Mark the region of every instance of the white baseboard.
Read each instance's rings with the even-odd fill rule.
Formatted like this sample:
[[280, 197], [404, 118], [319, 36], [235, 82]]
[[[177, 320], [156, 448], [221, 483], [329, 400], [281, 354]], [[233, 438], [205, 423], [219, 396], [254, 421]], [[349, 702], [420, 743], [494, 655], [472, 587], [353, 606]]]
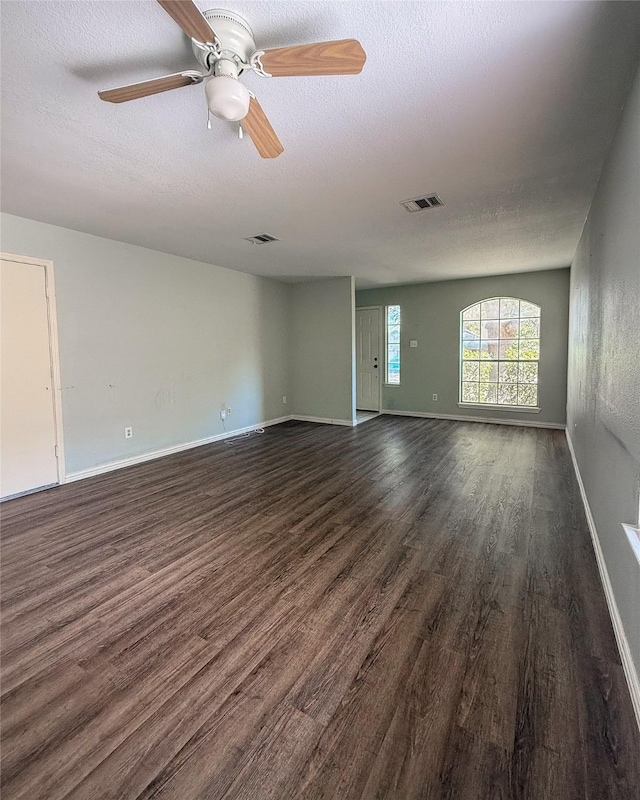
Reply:
[[139, 464], [226, 439], [250, 432], [258, 428], [263, 428], [289, 421], [292, 416], [285, 416], [278, 418], [198, 440], [180, 444], [103, 464], [83, 470], [67, 474], [65, 479], [66, 483], [72, 482], [99, 475], [123, 468]]
[[488, 418], [476, 416], [444, 414], [425, 412], [404, 411], [389, 409], [383, 409], [381, 413], [383, 414], [447, 420], [455, 421], [476, 422], [506, 425], [565, 430], [565, 424], [540, 422], [535, 420], [514, 420], [498, 418]]
[[293, 420], [324, 424], [339, 425], [352, 427], [356, 424], [352, 420], [324, 418], [300, 415], [294, 414], [289, 418]]
[[615, 597], [593, 517], [590, 508], [571, 438], [567, 429], [566, 436], [586, 515], [600, 576], [604, 591], [624, 672], [628, 685], [637, 724], [640, 729], [640, 679], [634, 663], [629, 645], [618, 609]]

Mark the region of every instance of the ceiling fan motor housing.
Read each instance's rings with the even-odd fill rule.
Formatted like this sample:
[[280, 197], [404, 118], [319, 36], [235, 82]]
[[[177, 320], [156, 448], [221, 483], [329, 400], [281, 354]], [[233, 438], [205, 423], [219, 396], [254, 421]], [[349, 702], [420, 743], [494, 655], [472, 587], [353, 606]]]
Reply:
[[[230, 11], [219, 9], [206, 10], [203, 15], [214, 31], [221, 47], [220, 55], [224, 59], [247, 64], [251, 56], [256, 50], [253, 32], [247, 22], [240, 16]], [[192, 43], [195, 56], [206, 71], [215, 74], [215, 64], [218, 59], [210, 48], [193, 40]]]

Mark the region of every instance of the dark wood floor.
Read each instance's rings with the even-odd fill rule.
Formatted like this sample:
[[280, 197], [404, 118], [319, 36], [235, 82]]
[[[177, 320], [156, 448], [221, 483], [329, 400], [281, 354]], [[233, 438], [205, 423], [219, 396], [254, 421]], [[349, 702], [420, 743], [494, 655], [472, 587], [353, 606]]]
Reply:
[[632, 800], [640, 790], [639, 740], [563, 432], [380, 416], [355, 430], [291, 422], [232, 445], [221, 443], [6, 503], [3, 507], [2, 799], [115, 798], [225, 798], [318, 800], [322, 798], [456, 798]]

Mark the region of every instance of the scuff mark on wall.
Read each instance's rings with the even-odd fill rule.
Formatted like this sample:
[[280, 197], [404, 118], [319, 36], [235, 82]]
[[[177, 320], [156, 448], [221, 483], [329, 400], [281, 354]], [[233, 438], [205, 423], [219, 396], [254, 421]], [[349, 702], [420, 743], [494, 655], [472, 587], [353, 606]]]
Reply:
[[161, 389], [156, 392], [154, 401], [155, 405], [158, 409], [175, 410], [176, 402], [176, 391], [173, 389]]

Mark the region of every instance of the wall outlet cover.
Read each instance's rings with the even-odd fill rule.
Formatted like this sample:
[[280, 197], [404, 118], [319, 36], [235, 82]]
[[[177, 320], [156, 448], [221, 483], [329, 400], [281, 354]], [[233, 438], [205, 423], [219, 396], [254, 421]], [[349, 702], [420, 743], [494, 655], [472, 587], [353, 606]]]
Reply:
[[418, 344], [417, 340], [410, 340], [410, 347], [413, 348], [417, 348]]

